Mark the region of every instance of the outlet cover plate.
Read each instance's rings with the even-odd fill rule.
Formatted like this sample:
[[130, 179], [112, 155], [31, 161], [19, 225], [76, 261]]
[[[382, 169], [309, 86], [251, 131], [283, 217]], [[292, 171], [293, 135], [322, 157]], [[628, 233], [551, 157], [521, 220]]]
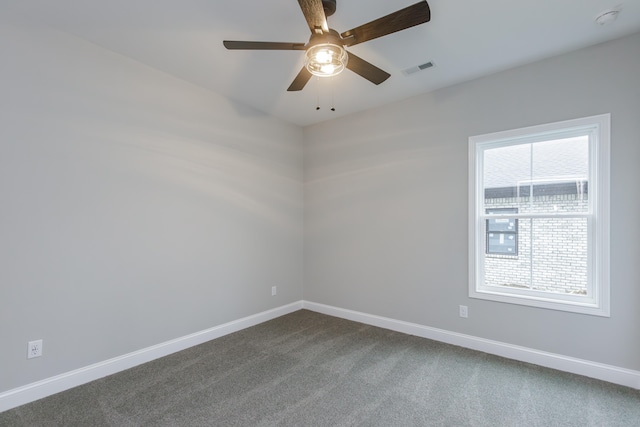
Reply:
[[27, 358], [29, 359], [38, 357], [42, 356], [43, 340], [39, 339], [41, 340], [37, 340], [28, 342], [28, 347]]
[[459, 313], [460, 317], [465, 318], [469, 317], [468, 316], [468, 306], [462, 305], [460, 305], [459, 308]]

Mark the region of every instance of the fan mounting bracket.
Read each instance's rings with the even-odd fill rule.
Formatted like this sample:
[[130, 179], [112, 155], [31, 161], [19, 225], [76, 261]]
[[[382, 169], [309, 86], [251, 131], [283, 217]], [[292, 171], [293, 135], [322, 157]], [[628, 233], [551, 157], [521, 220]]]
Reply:
[[334, 14], [336, 10], [336, 4], [337, 0], [322, 0], [322, 3], [325, 14], [326, 17], [330, 16]]

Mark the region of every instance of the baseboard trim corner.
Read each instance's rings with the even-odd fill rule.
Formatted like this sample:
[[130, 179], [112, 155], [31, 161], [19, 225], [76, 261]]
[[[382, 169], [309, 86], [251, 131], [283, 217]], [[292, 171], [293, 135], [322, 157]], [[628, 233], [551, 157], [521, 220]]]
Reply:
[[0, 412], [8, 410], [63, 391], [136, 366], [206, 342], [299, 310], [303, 308], [303, 301], [293, 303], [252, 315], [204, 330], [97, 363], [0, 393]]
[[302, 308], [324, 314], [421, 337], [467, 348], [503, 357], [580, 375], [629, 387], [640, 390], [640, 372], [614, 366], [514, 345], [416, 324], [322, 304], [312, 302], [304, 300]]

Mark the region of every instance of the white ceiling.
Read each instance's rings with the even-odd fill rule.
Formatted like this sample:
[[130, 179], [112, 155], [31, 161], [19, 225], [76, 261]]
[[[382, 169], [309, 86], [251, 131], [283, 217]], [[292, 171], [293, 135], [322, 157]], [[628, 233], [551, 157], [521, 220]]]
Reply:
[[[0, 12], [65, 31], [188, 81], [253, 106], [262, 111], [299, 125], [307, 125], [399, 100], [491, 73], [640, 31], [640, 0], [430, 0], [431, 22], [349, 48], [357, 55], [390, 73], [392, 77], [378, 87], [348, 70], [333, 79], [312, 79], [302, 92], [286, 92], [287, 88], [303, 65], [303, 53], [299, 51], [229, 51], [223, 47], [222, 40], [243, 40], [307, 42], [310, 32], [296, 0], [1, 0]], [[329, 18], [329, 26], [342, 32], [413, 4], [419, 0], [338, 0], [336, 14]], [[623, 10], [615, 23], [605, 26], [596, 25], [593, 20], [601, 11], [620, 5]], [[432, 60], [436, 67], [407, 76], [401, 70]], [[332, 97], [336, 112], [330, 111]], [[319, 97], [321, 109], [316, 111]]]

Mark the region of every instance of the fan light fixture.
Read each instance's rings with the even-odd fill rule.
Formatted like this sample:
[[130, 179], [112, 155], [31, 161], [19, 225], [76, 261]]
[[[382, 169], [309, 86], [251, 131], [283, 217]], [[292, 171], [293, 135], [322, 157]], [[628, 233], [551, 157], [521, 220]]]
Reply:
[[426, 0], [421, 0], [417, 3], [367, 23], [341, 33], [328, 27], [327, 18], [335, 13], [337, 0], [297, 0], [311, 33], [308, 43], [245, 41], [224, 40], [223, 45], [229, 50], [278, 50], [305, 51], [304, 65], [286, 91], [301, 91], [314, 75], [324, 77], [337, 75], [346, 68], [374, 84], [378, 85], [387, 80], [390, 74], [344, 49], [428, 22], [431, 18], [430, 8]]
[[311, 47], [306, 51], [305, 62], [305, 66], [310, 73], [317, 76], [324, 77], [334, 76], [343, 71], [347, 64], [348, 60], [348, 55], [346, 51], [342, 46], [330, 43], [321, 43]]

